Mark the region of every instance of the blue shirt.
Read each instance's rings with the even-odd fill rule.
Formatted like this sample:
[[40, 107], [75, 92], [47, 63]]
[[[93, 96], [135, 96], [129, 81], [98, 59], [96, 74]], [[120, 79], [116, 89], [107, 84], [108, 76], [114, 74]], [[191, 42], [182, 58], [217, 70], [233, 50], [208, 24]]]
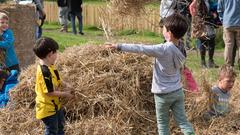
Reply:
[[6, 79], [2, 88], [1, 90], [0, 88], [0, 108], [2, 108], [6, 106], [9, 100], [9, 91], [18, 83], [17, 76], [18, 78], [18, 74], [17, 70], [11, 70], [10, 74], [7, 79]]
[[222, 23], [223, 23], [223, 27], [227, 28], [230, 27], [240, 27], [240, 0], [218, 0], [218, 11], [219, 17]]
[[179, 49], [171, 42], [167, 42], [163, 44], [154, 45], [150, 45], [130, 44], [119, 44], [118, 47], [121, 51], [132, 52], [137, 53], [141, 53], [145, 54], [149, 56], [155, 57], [153, 69], [152, 87], [151, 91], [156, 94], [161, 93], [168, 93], [176, 90], [182, 88], [180, 70], [181, 66], [182, 67], [185, 60], [185, 57]]
[[15, 51], [14, 46], [14, 37], [13, 33], [11, 29], [8, 29], [4, 31], [2, 36], [3, 40], [1, 41], [0, 42], [0, 48], [4, 48], [2, 49], [5, 50], [5, 65], [8, 67], [18, 64], [19, 64]]

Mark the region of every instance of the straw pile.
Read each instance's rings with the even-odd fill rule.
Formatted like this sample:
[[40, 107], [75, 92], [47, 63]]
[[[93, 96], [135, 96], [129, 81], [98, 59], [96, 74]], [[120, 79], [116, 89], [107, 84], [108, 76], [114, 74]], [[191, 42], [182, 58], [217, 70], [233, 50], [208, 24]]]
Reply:
[[0, 11], [4, 11], [9, 16], [10, 20], [9, 24], [14, 33], [15, 42], [14, 43], [16, 52], [20, 62], [20, 66], [22, 67], [26, 67], [29, 65], [34, 63], [35, 59], [35, 57], [32, 50], [33, 45], [35, 42], [35, 30], [36, 22], [35, 7], [32, 5], [21, 5], [11, 4], [7, 3], [9, 4], [1, 4], [0, 7], [1, 10]]
[[[57, 66], [64, 80], [73, 87], [76, 97], [74, 100], [64, 101], [64, 106], [66, 114], [66, 133], [69, 135], [81, 135], [85, 134], [94, 135], [133, 135], [137, 134], [144, 135], [156, 135], [156, 129], [155, 111], [154, 107], [153, 96], [150, 92], [152, 71], [152, 59], [144, 55], [121, 53], [117, 53], [94, 46], [77, 47], [69, 48], [60, 55], [58, 61]], [[23, 72], [20, 78], [21, 82], [15, 89], [11, 91], [11, 101], [7, 108], [0, 110], [0, 134], [26, 134], [37, 135], [43, 133], [43, 124], [39, 121], [35, 119], [34, 112], [34, 100], [35, 96], [34, 89], [34, 85], [36, 65], [31, 65]], [[239, 97], [240, 95], [237, 91], [239, 82], [234, 86], [238, 86], [232, 92], [233, 94], [231, 102], [233, 106], [232, 112], [225, 117], [216, 119], [214, 121], [206, 122], [201, 119], [201, 115], [207, 108], [207, 101], [204, 96], [204, 93], [200, 93], [199, 95], [186, 93], [186, 110], [188, 115], [196, 130], [197, 135], [212, 135], [216, 134], [233, 135], [239, 134], [240, 112], [240, 106], [236, 106], [240, 103]], [[171, 130], [174, 135], [179, 135], [180, 131], [175, 124], [171, 121]], [[206, 86], [206, 83], [201, 86]]]

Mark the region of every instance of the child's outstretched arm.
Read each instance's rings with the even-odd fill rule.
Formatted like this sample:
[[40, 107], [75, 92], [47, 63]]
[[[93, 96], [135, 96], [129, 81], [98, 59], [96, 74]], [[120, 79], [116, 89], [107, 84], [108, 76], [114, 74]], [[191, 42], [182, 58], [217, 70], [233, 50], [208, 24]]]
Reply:
[[116, 49], [120, 51], [136, 53], [141, 53], [145, 54], [149, 56], [158, 57], [164, 55], [165, 50], [165, 46], [160, 44], [158, 45], [151, 45], [135, 44], [116, 44], [106, 43], [105, 46], [106, 48], [115, 49]]
[[117, 45], [112, 43], [105, 43], [105, 48], [116, 49], [117, 49]]

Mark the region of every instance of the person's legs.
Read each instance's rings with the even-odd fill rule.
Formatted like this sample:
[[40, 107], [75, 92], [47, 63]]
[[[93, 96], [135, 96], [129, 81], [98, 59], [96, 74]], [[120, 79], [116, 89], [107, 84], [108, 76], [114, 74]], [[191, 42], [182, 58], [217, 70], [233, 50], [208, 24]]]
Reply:
[[236, 28], [237, 33], [236, 34], [235, 39], [235, 43], [238, 49], [238, 66], [240, 69], [240, 27]]
[[194, 131], [192, 126], [188, 120], [187, 121], [187, 117], [185, 112], [184, 101], [184, 94], [182, 90], [178, 91], [171, 96], [174, 98], [175, 98], [175, 102], [172, 104], [171, 109], [173, 113], [174, 118], [184, 134], [185, 135], [194, 135]]
[[73, 34], [77, 34], [75, 23], [75, 13], [71, 13], [70, 16], [71, 16], [71, 20], [72, 32]]
[[237, 54], [236, 55], [238, 47], [237, 46], [236, 40], [233, 42], [235, 42], [233, 48], [233, 52], [232, 59], [231, 66], [234, 66], [235, 60], [235, 58]]
[[64, 135], [65, 131], [64, 133], [64, 125], [65, 123], [63, 110], [61, 108], [58, 113], [58, 135]]
[[56, 113], [55, 115], [49, 116], [45, 118], [42, 119], [43, 122], [45, 126], [45, 135], [57, 135], [58, 129], [58, 117]]
[[77, 16], [76, 14], [79, 24], [79, 34], [83, 35], [84, 34], [83, 31], [83, 26], [82, 17], [82, 13], [80, 11], [78, 14], [77, 12]]
[[211, 38], [208, 42], [208, 52], [209, 56], [208, 67], [211, 68], [217, 68], [220, 66], [217, 66], [214, 62], [213, 55], [214, 57], [215, 43], [215, 37]]
[[192, 19], [190, 15], [185, 15], [187, 16], [188, 24], [188, 31], [186, 32], [185, 41], [186, 49], [191, 49], [191, 44], [190, 46], [191, 42], [191, 19]]
[[38, 31], [38, 38], [41, 38], [42, 34], [42, 27], [39, 26]]
[[204, 40], [200, 40], [199, 38], [200, 42], [200, 47], [199, 47], [201, 58], [201, 66], [202, 68], [206, 68], [206, 66], [207, 68], [205, 59], [206, 51], [206, 46], [207, 48], [206, 44], [207, 46], [206, 42], [208, 41]]
[[40, 38], [42, 35], [42, 28], [38, 26], [36, 26], [35, 32], [35, 36], [36, 40]]
[[232, 28], [224, 28], [223, 37], [225, 45], [224, 54], [225, 64], [231, 65], [232, 63], [233, 54], [234, 38], [234, 34], [231, 29]]
[[169, 99], [164, 95], [154, 94], [155, 103], [156, 111], [157, 123], [158, 131], [158, 135], [169, 135], [169, 113], [170, 105], [168, 101]]
[[66, 7], [59, 7], [59, 20], [61, 27], [62, 25], [61, 32], [65, 31], [63, 32], [67, 32], [67, 28], [68, 20], [67, 21], [68, 17], [68, 8]]

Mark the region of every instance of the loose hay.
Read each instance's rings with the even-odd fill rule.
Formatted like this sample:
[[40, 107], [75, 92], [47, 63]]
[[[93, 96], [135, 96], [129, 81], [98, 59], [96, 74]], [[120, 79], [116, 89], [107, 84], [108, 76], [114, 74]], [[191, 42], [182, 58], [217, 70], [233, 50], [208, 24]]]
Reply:
[[[153, 100], [153, 94], [150, 93], [152, 70], [152, 58], [143, 55], [124, 53], [117, 53], [106, 50], [96, 46], [85, 46], [81, 47], [74, 47], [66, 49], [59, 57], [57, 65], [64, 80], [72, 86], [75, 91], [76, 99], [69, 102], [64, 101], [65, 114], [66, 120], [66, 133], [70, 135], [81, 135], [85, 134], [94, 135], [133, 135], [137, 134], [144, 135], [155, 135], [157, 130], [154, 105]], [[34, 89], [34, 85], [36, 65], [32, 65], [24, 71], [20, 77], [21, 83], [11, 93], [11, 101], [7, 108], [0, 111], [0, 134], [31, 134], [35, 135], [43, 133], [43, 126], [41, 122], [35, 119], [34, 110], [34, 100], [35, 96]], [[216, 119], [210, 122], [205, 122], [201, 119], [201, 115], [206, 109], [206, 99], [202, 98], [203, 94], [195, 95], [186, 94], [186, 110], [188, 115], [196, 130], [196, 135], [213, 135], [215, 134], [234, 135], [239, 133], [240, 119], [239, 94], [237, 90], [240, 85], [238, 81], [233, 91], [231, 103], [233, 106], [231, 113], [225, 117]], [[171, 130], [174, 135], [179, 134], [179, 130], [176, 125], [171, 122]], [[201, 90], [207, 84], [202, 81]]]

